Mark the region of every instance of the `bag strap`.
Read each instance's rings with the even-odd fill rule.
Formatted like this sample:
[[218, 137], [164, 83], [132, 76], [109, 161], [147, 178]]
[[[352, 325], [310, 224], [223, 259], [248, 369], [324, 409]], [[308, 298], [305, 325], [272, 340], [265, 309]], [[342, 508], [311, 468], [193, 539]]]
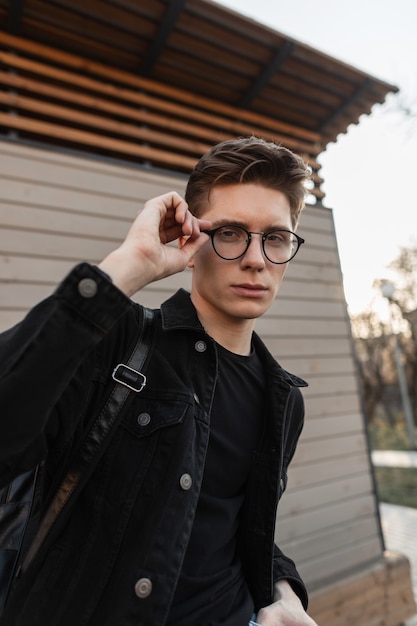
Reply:
[[152, 343], [153, 311], [147, 308], [143, 308], [144, 316], [142, 331], [127, 364], [120, 363], [115, 367], [112, 376], [116, 383], [102, 410], [92, 425], [86, 437], [70, 462], [68, 470], [43, 517], [39, 528], [19, 570], [24, 573], [40, 549], [52, 543], [53, 537], [52, 531], [56, 526], [57, 519], [67, 519], [70, 510], [82, 488], [94, 470], [109, 444], [111, 440], [111, 435], [118, 425], [122, 409], [132, 391], [140, 393], [146, 384], [146, 377], [141, 371], [144, 365]]

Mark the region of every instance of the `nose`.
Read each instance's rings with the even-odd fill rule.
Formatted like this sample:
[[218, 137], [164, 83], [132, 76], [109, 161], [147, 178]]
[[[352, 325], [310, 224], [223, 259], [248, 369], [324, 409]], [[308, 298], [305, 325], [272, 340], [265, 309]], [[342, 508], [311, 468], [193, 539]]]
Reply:
[[248, 247], [245, 253], [242, 258], [242, 266], [259, 270], [264, 268], [266, 263], [266, 259], [263, 251], [262, 234], [258, 233], [251, 233], [251, 239]]

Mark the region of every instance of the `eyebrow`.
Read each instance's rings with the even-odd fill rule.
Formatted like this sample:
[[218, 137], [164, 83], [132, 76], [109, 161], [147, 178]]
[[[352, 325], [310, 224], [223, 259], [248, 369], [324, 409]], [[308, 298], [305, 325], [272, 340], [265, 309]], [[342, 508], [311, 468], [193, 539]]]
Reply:
[[[236, 226], [241, 227], [250, 232], [249, 224], [246, 222], [235, 220], [220, 219], [220, 220], [213, 221], [213, 228], [218, 228], [224, 226]], [[282, 225], [268, 225], [262, 232], [269, 232], [275, 230], [284, 230], [292, 232], [290, 228]]]

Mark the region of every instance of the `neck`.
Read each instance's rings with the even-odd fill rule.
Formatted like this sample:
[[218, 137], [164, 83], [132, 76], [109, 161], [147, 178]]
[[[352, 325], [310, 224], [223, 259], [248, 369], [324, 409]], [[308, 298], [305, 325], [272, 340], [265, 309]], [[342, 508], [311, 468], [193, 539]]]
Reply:
[[202, 309], [192, 297], [193, 303], [196, 309], [200, 322], [209, 336], [222, 346], [231, 352], [245, 356], [249, 355], [251, 351], [251, 346], [252, 336], [255, 324], [255, 319], [232, 319], [226, 316], [219, 317], [218, 311], [215, 313], [209, 310]]

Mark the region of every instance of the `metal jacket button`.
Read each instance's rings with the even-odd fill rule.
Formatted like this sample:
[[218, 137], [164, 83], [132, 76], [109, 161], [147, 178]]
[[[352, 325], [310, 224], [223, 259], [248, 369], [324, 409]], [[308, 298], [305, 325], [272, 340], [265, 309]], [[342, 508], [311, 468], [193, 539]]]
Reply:
[[205, 351], [207, 349], [207, 345], [204, 341], [200, 340], [195, 343], [195, 347], [196, 351], [201, 353]]
[[190, 489], [192, 485], [192, 477], [187, 473], [185, 473], [181, 476], [180, 481], [180, 485], [183, 490], [185, 490], [185, 491]]
[[147, 598], [152, 592], [152, 581], [148, 578], [140, 578], [136, 583], [134, 588], [136, 596], [142, 599]]
[[78, 284], [78, 291], [81, 296], [85, 298], [91, 298], [95, 296], [97, 292], [98, 288], [97, 284], [95, 280], [91, 278], [83, 278]]
[[148, 425], [150, 423], [151, 419], [149, 413], [142, 413], [137, 417], [137, 421], [138, 425], [143, 427]]

